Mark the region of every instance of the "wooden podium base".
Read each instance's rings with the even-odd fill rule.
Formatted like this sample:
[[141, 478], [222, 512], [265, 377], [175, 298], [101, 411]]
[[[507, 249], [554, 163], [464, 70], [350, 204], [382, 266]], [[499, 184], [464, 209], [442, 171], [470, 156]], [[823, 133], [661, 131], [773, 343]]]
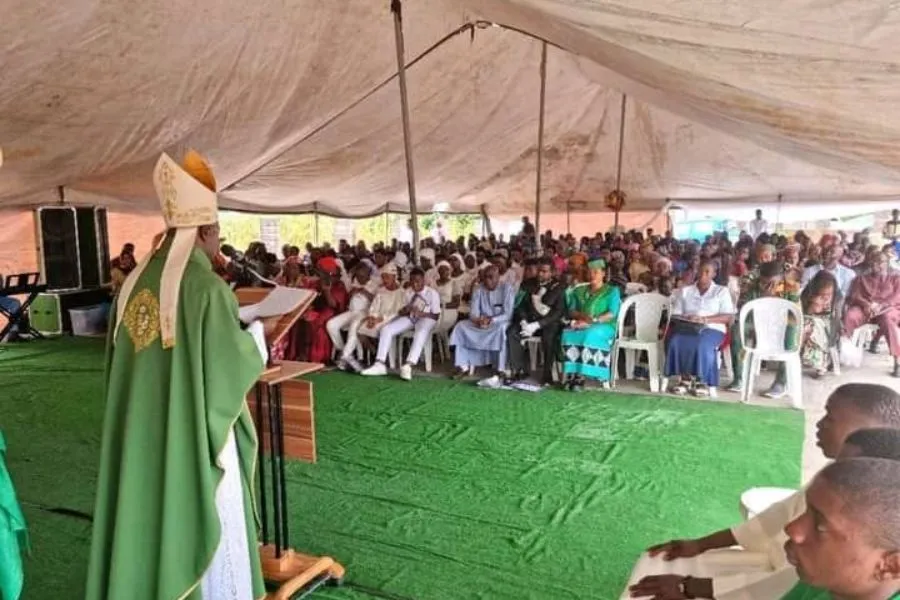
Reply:
[[344, 567], [329, 557], [317, 557], [298, 553], [291, 549], [283, 550], [281, 558], [275, 558], [275, 545], [269, 544], [260, 547], [260, 554], [263, 573], [267, 584], [277, 583], [279, 586], [277, 590], [268, 594], [265, 600], [289, 600], [302, 591], [310, 593], [322, 585], [341, 585], [345, 572]]

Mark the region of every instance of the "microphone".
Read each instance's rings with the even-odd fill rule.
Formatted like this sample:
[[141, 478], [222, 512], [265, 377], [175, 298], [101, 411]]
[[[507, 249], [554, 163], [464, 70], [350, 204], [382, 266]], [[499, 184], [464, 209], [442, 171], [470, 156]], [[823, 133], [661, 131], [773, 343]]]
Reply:
[[241, 252], [237, 250], [232, 246], [228, 245], [223, 245], [221, 248], [221, 253], [228, 258], [233, 262], [243, 265], [246, 265], [247, 260], [245, 255]]

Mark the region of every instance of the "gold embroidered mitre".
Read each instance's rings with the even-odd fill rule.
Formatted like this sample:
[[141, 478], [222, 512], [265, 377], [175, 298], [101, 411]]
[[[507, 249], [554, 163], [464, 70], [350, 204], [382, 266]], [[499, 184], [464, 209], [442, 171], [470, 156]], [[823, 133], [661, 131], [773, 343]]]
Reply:
[[183, 165], [179, 165], [166, 154], [162, 154], [154, 170], [154, 184], [166, 224], [168, 228], [189, 228], [212, 224], [217, 221], [216, 183], [211, 168], [201, 155], [191, 149], [185, 156]]
[[[156, 244], [150, 253], [127, 278], [120, 291], [120, 302], [117, 312], [117, 328], [124, 320], [138, 352], [156, 340], [157, 327], [162, 346], [167, 349], [175, 346], [180, 285], [196, 241], [197, 228], [217, 223], [216, 182], [210, 166], [199, 153], [191, 150], [186, 155], [181, 166], [165, 153], [161, 155], [154, 170], [153, 179], [167, 228], [174, 230], [160, 280], [158, 305], [149, 290], [142, 290], [133, 296], [134, 286], [156, 249]], [[157, 310], [158, 316], [142, 317]], [[143, 319], [127, 318], [138, 314]], [[139, 328], [140, 336], [134, 337]]]

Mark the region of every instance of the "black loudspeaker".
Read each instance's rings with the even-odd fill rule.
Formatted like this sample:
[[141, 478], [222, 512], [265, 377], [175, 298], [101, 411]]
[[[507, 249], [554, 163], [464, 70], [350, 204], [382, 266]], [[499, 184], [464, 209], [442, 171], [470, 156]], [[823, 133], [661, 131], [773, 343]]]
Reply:
[[38, 208], [36, 214], [42, 275], [50, 291], [101, 287], [110, 281], [108, 232], [106, 209], [97, 207], [81, 208], [60, 206]]

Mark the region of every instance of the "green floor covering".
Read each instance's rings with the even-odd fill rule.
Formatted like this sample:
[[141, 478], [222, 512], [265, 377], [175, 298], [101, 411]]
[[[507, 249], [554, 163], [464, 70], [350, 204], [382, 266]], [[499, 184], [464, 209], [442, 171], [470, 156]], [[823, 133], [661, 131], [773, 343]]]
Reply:
[[[332, 373], [315, 376], [319, 464], [288, 464], [293, 544], [302, 550], [335, 556], [347, 566], [349, 587], [316, 593], [317, 599], [346, 600], [382, 597], [408, 599], [617, 599], [636, 556], [646, 545], [675, 536], [698, 535], [737, 521], [739, 492], [753, 485], [797, 486], [804, 419], [799, 412], [706, 402], [602, 393], [569, 394], [482, 391], [468, 384], [426, 378], [410, 383]], [[91, 512], [102, 420], [102, 341], [69, 339], [0, 347], [0, 423], [9, 444], [9, 464], [32, 531], [33, 555], [26, 565], [26, 600], [80, 599], [90, 538], [89, 522], [47, 512], [53, 506]]]

